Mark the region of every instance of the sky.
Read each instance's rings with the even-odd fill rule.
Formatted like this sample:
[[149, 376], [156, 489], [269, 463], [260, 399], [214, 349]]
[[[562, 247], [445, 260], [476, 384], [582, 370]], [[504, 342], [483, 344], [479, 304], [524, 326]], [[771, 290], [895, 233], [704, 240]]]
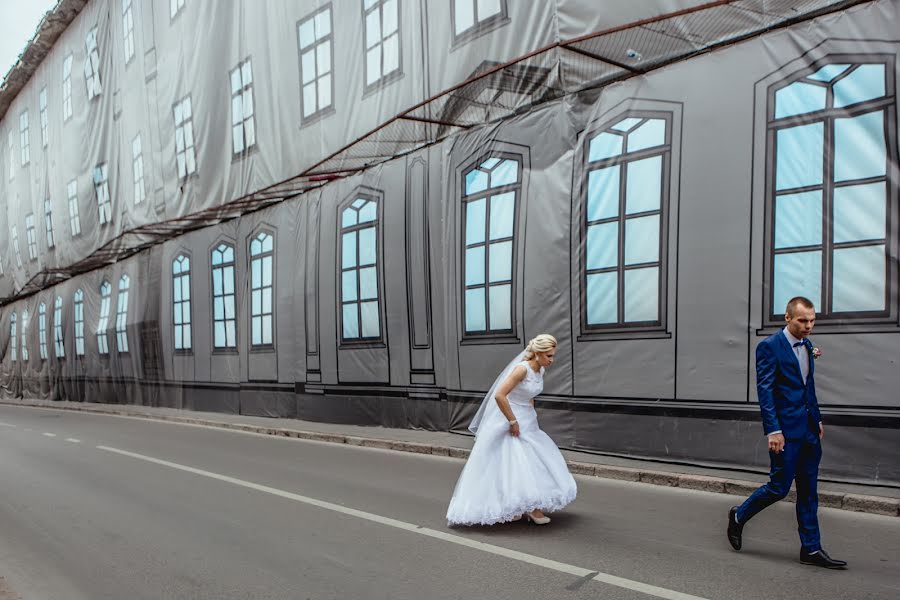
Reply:
[[0, 0], [0, 79], [4, 79], [9, 70], [16, 62], [20, 54], [29, 40], [33, 37], [38, 24], [45, 13], [56, 5], [57, 0]]

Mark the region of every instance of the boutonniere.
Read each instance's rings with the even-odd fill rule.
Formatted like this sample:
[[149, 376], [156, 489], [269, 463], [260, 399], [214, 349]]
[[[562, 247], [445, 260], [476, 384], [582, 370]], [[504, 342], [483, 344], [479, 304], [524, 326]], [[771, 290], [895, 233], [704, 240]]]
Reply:
[[814, 360], [815, 360], [819, 359], [822, 355], [822, 351], [817, 347], [813, 347], [811, 351], [812, 356]]

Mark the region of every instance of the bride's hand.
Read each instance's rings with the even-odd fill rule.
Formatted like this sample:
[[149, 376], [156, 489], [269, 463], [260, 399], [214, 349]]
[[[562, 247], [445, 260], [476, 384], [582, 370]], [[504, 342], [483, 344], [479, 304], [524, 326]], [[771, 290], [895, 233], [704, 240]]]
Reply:
[[518, 437], [520, 433], [519, 425], [517, 421], [511, 421], [509, 427], [509, 434], [515, 437]]

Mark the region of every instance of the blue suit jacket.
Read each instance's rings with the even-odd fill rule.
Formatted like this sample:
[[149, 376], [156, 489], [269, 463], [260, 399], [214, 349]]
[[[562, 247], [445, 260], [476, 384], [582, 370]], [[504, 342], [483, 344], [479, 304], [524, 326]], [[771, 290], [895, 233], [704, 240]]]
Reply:
[[814, 362], [811, 343], [807, 338], [804, 347], [809, 354], [809, 371], [806, 384], [804, 385], [799, 363], [790, 344], [783, 331], [779, 331], [759, 343], [756, 350], [757, 392], [765, 434], [780, 430], [786, 439], [803, 439], [812, 426], [817, 431], [821, 416], [815, 391], [814, 374]]

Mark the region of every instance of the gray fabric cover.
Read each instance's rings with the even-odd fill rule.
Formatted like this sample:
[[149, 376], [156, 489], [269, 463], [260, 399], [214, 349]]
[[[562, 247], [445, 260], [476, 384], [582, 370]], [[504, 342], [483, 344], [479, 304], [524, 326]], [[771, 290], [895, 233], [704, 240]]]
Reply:
[[[542, 423], [561, 446], [760, 470], [768, 465], [755, 394], [754, 350], [776, 327], [767, 317], [772, 161], [767, 112], [772, 86], [834, 54], [854, 63], [883, 59], [889, 65], [885, 129], [888, 188], [888, 317], [876, 323], [821, 324], [813, 340], [825, 351], [816, 373], [820, 401], [831, 432], [822, 471], [833, 478], [900, 485], [900, 401], [897, 260], [898, 185], [896, 97], [899, 2], [880, 0], [752, 39], [596, 90], [572, 94], [507, 119], [475, 128], [266, 209], [191, 233], [0, 308], [0, 395], [131, 403], [394, 426], [463, 430], [496, 373], [537, 333], [551, 332], [560, 340], [557, 364], [548, 373], [540, 406]], [[700, 4], [686, 1], [597, 3], [586, 0], [508, 3], [508, 17], [474, 38], [454, 42], [449, 3], [400, 1], [401, 76], [369, 90], [364, 89], [363, 2], [335, 0], [333, 9], [334, 110], [310, 121], [302, 118], [297, 24], [318, 9], [311, 2], [190, 0], [174, 19], [163, 2], [134, 2], [135, 56], [123, 63], [122, 2], [94, 0], [72, 24], [0, 123], [0, 296], [9, 296], [40, 270], [73, 264], [135, 225], [165, 221], [226, 202], [301, 172], [397, 113], [468, 78], [485, 60], [503, 62], [561, 40]], [[584, 162], [590, 135], [629, 112], [667, 115], [670, 137], [661, 241], [662, 324], [647, 333], [595, 334], [582, 330], [582, 286]], [[463, 177], [468, 168], [497, 153], [519, 157], [522, 166], [514, 235], [513, 331], [496, 339], [468, 339], [463, 321]], [[361, 193], [377, 198], [381, 338], [363, 346], [340, 343], [339, 286], [340, 210]], [[265, 350], [250, 350], [249, 241], [263, 229], [274, 234], [274, 344]], [[212, 351], [210, 251], [223, 240], [236, 245], [237, 348], [227, 352]], [[251, 57], [257, 147], [244, 156], [232, 157], [229, 70]], [[181, 253], [191, 257], [192, 352], [174, 352], [172, 260]], [[173, 105], [190, 95], [198, 172], [182, 181], [176, 171]], [[98, 28], [102, 94], [88, 102], [83, 72], [86, 34]], [[118, 352], [115, 340], [116, 284], [124, 273], [131, 279], [127, 317], [129, 353]], [[11, 360], [10, 315], [29, 311], [29, 361]], [[113, 222], [100, 226], [91, 172], [107, 162]], [[98, 354], [99, 287], [104, 279], [112, 284], [108, 357]], [[131, 141], [141, 135], [147, 198], [134, 204]], [[86, 356], [75, 359], [73, 293], [84, 290]], [[72, 52], [72, 119], [62, 121], [62, 62]], [[65, 185], [76, 178], [82, 235], [72, 238]], [[53, 303], [61, 296], [66, 358], [54, 356]], [[42, 149], [38, 95], [45, 85], [49, 95], [49, 147]], [[46, 303], [49, 360], [39, 359], [38, 307]], [[19, 118], [29, 111], [30, 163], [21, 167]], [[43, 199], [52, 202], [56, 248], [45, 246]], [[25, 217], [34, 213], [39, 258], [29, 261]], [[556, 58], [576, 74], [579, 56], [561, 51]], [[10, 232], [15, 224], [23, 267], [17, 268]]]

